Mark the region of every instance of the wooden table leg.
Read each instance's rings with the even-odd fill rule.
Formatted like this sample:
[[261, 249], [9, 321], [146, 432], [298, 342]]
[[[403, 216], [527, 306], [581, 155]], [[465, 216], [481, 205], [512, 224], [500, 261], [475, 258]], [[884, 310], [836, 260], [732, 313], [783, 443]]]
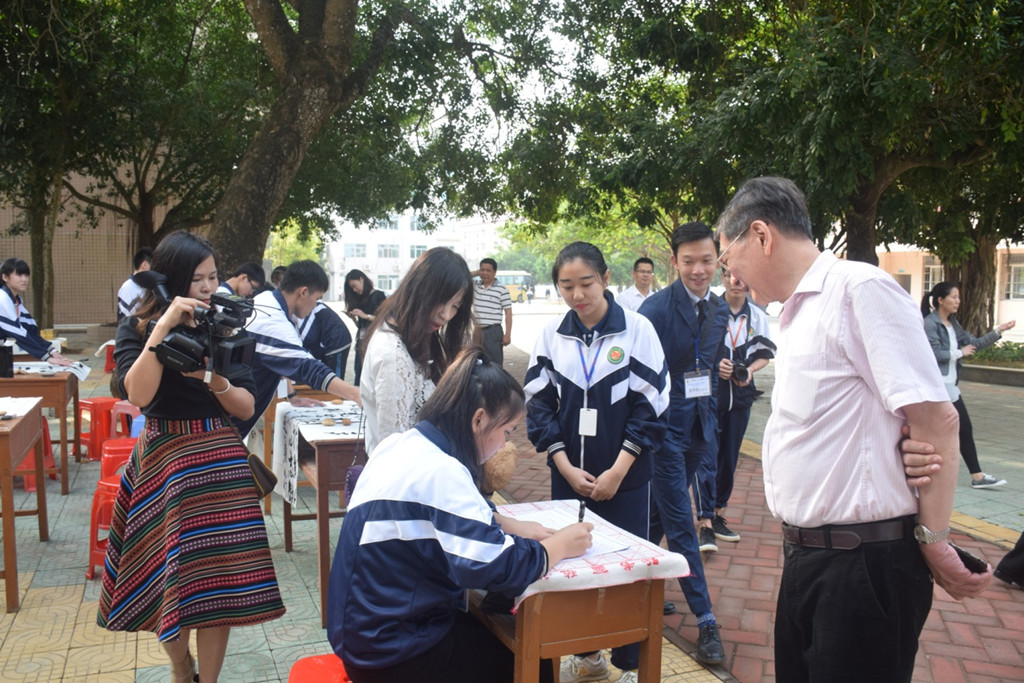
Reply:
[[[516, 646], [514, 652], [514, 683], [539, 683], [540, 649], [542, 609], [545, 595], [536, 595], [529, 602], [525, 601], [519, 605], [522, 618], [516, 618]], [[556, 679], [558, 666], [556, 661]]]
[[661, 669], [663, 617], [662, 608], [664, 601], [664, 580], [649, 581], [651, 596], [647, 604], [649, 610], [648, 621], [649, 634], [647, 638], [640, 643], [638, 678], [639, 683], [657, 683], [660, 679]]
[[[3, 458], [0, 464], [0, 509], [2, 513], [3, 551], [4, 566], [3, 571], [6, 593], [6, 609], [8, 613], [17, 611], [19, 606], [19, 597], [15, 537], [15, 511], [14, 507], [12, 474], [11, 465], [8, 458]], [[37, 479], [37, 489], [44, 488], [44, 480]]]
[[[69, 491], [68, 476], [68, 464], [69, 454], [66, 413], [67, 407], [66, 402], [54, 410], [59, 422], [61, 461], [60, 467], [61, 473], [61, 495], [67, 495]], [[79, 424], [76, 419], [76, 432]]]
[[81, 448], [81, 416], [79, 404], [79, 389], [78, 382], [75, 380], [72, 398], [72, 406], [74, 418], [74, 438], [73, 451], [76, 462], [79, 462], [84, 457]]
[[[321, 616], [321, 627], [326, 629], [326, 608], [329, 576], [330, 570], [330, 531], [329, 488], [326, 483], [331, 480], [326, 477], [317, 482], [321, 485], [316, 486], [316, 518], [318, 541], [318, 563]], [[320, 465], [318, 455], [318, 470]]]
[[293, 548], [292, 523], [292, 506], [286, 498], [284, 501], [284, 543], [286, 552], [291, 552]]
[[[36, 490], [39, 537], [40, 541], [49, 541], [48, 527], [47, 506], [45, 487], [41, 484], [45, 481], [44, 441], [40, 432], [39, 438], [33, 447], [35, 455], [35, 473], [37, 483]], [[43, 430], [48, 428], [46, 421], [41, 419]]]

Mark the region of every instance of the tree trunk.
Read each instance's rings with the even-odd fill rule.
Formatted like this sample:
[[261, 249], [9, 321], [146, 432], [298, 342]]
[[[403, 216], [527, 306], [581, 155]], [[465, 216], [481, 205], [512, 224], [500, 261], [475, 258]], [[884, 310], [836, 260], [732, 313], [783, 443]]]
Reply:
[[883, 190], [877, 178], [864, 181], [850, 198], [850, 207], [845, 216], [846, 240], [846, 259], [854, 261], [861, 261], [877, 266], [878, 260], [876, 251], [877, 239], [875, 224], [879, 199]]
[[975, 336], [979, 336], [990, 331], [994, 325], [993, 311], [996, 280], [996, 249], [1000, 238], [988, 234], [984, 234], [976, 239], [976, 249], [958, 265], [944, 265], [945, 279], [958, 285], [960, 294], [961, 302], [957, 317], [964, 328]]
[[303, 81], [294, 81], [275, 103], [262, 127], [246, 151], [226, 189], [213, 221], [211, 239], [221, 258], [221, 267], [229, 270], [246, 261], [261, 261], [269, 233], [284, 200], [312, 141], [338, 107], [338, 102], [327, 85], [310, 77]]

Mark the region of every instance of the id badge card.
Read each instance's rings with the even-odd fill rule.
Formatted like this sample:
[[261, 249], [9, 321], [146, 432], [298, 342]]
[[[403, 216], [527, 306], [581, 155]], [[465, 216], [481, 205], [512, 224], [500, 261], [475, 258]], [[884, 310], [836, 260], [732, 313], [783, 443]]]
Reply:
[[579, 412], [579, 435], [587, 437], [594, 437], [597, 433], [597, 410], [592, 408], [581, 408]]
[[711, 395], [711, 370], [705, 371], [695, 371], [684, 373], [684, 390], [686, 398], [693, 398], [706, 397]]

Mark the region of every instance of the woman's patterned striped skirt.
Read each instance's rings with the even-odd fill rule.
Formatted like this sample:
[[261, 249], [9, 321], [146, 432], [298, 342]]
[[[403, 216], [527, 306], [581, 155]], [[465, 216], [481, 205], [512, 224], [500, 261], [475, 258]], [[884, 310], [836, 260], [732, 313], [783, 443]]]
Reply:
[[99, 606], [98, 625], [114, 631], [153, 631], [163, 641], [178, 639], [179, 630], [256, 624], [282, 616], [285, 610], [277, 584], [260, 504], [246, 459], [247, 453], [232, 429], [220, 419], [177, 421], [149, 419], [124, 473], [111, 524]]

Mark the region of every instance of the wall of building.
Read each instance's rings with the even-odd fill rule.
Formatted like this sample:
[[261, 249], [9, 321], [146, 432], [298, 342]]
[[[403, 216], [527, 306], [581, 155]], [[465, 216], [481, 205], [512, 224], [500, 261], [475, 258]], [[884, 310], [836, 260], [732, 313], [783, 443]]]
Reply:
[[[116, 292], [131, 272], [131, 259], [137, 248], [136, 231], [128, 221], [104, 214], [95, 228], [87, 227], [69, 219], [56, 232], [53, 242], [54, 284], [54, 321], [56, 325], [105, 323], [116, 321]], [[9, 235], [9, 227], [20, 219], [20, 211], [8, 206], [0, 208], [0, 258], [19, 257], [31, 264], [30, 235]], [[36, 296], [31, 287], [25, 297], [31, 308]]]

